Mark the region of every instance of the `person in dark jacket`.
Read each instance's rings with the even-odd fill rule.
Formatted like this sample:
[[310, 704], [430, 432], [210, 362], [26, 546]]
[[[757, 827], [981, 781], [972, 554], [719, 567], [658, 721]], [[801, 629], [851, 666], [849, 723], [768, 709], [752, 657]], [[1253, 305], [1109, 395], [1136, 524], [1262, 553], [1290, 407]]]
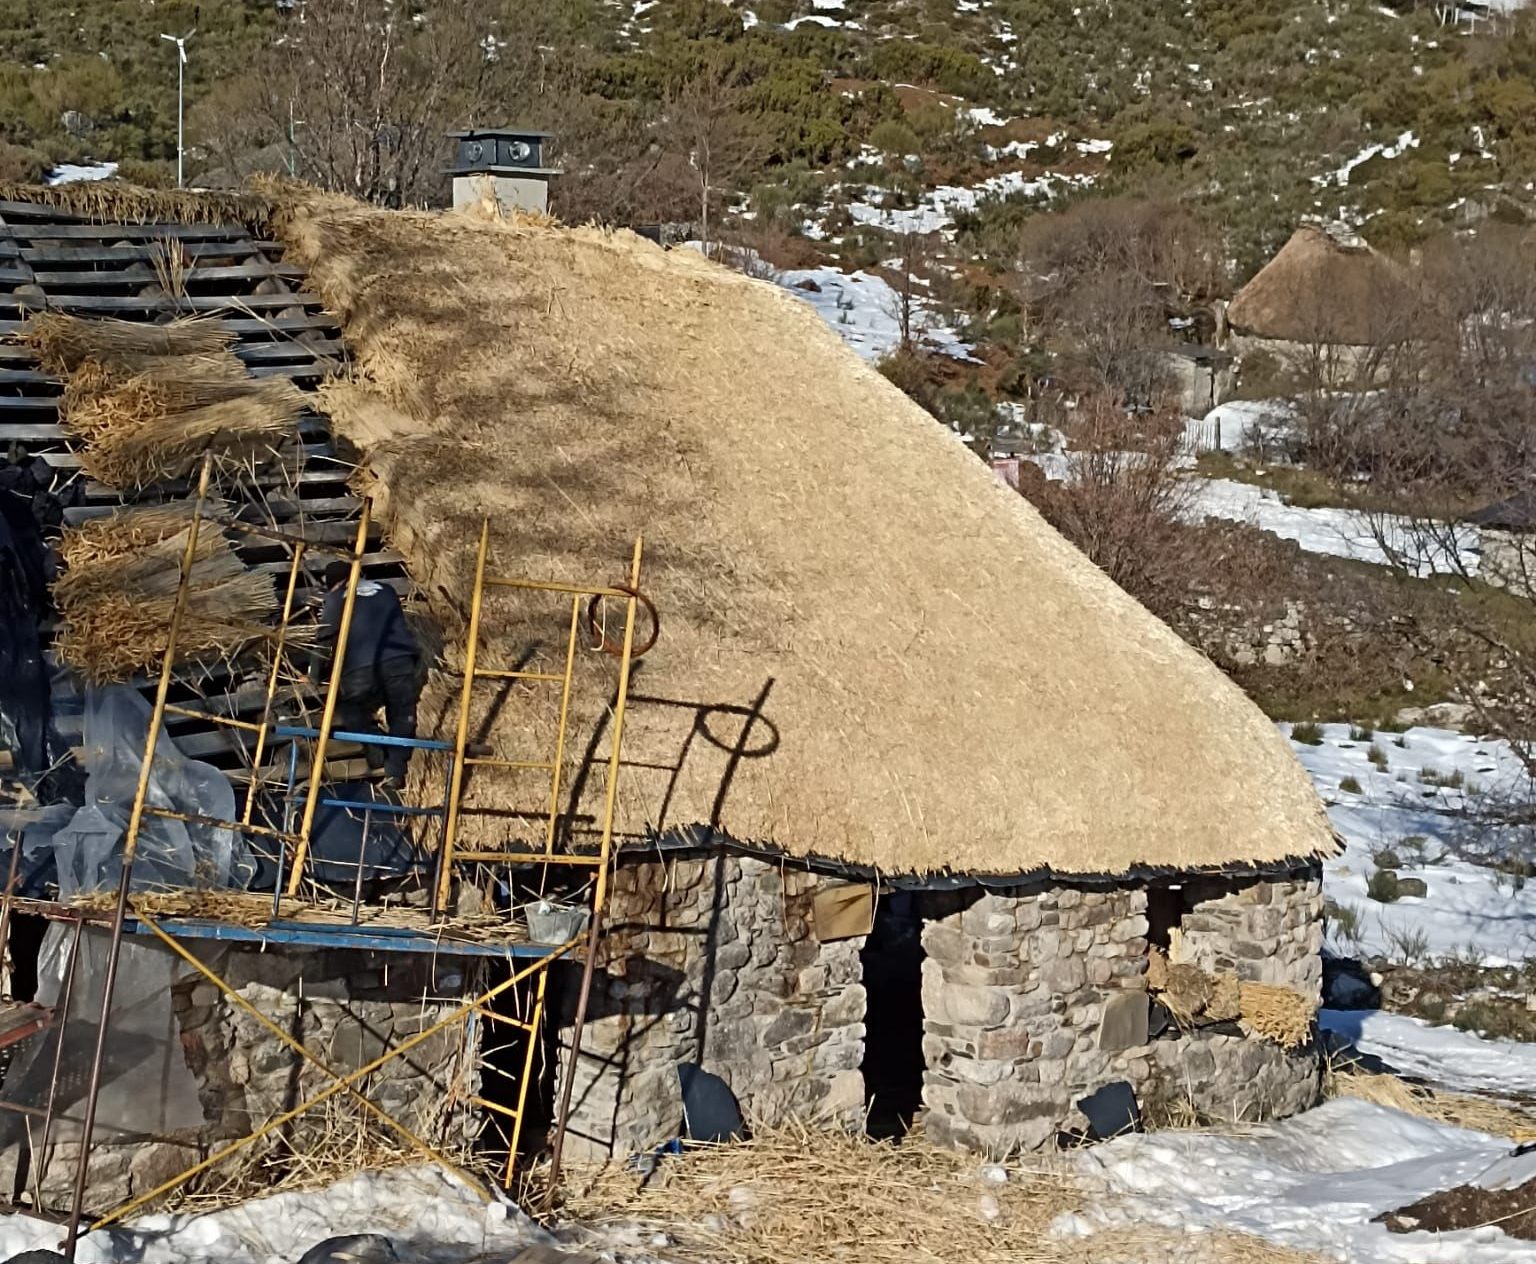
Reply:
[[[417, 705], [422, 683], [419, 647], [406, 622], [398, 596], [389, 585], [362, 578], [358, 583], [337, 698], [334, 729], [367, 733], [386, 732], [393, 737], [414, 738]], [[317, 647], [317, 679], [324, 679], [330, 670], [343, 612], [351, 566], [338, 560], [327, 565], [323, 577], [327, 591], [323, 603]], [[370, 768], [384, 771], [387, 782], [403, 786], [411, 747], [366, 745], [364, 751]], [[386, 728], [379, 729], [376, 716], [383, 709]]]

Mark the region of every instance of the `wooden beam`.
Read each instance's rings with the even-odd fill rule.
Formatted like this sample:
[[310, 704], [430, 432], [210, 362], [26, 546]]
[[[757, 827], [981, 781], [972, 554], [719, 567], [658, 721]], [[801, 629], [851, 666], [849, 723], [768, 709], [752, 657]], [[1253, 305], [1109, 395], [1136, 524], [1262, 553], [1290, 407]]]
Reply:
[[[214, 241], [255, 240], [255, 235], [243, 226], [203, 224], [109, 224], [44, 222], [14, 223], [0, 223], [0, 237], [14, 240], [149, 241], [164, 239]], [[11, 217], [15, 203], [0, 202], [0, 215]]]
[[320, 309], [324, 304], [316, 295], [298, 292], [290, 294], [263, 294], [228, 296], [210, 295], [175, 298], [168, 296], [110, 296], [49, 293], [44, 301], [34, 296], [0, 295], [0, 308], [47, 309], [83, 312], [116, 313], [204, 313], [237, 311], [243, 308], [258, 312], [288, 308]]

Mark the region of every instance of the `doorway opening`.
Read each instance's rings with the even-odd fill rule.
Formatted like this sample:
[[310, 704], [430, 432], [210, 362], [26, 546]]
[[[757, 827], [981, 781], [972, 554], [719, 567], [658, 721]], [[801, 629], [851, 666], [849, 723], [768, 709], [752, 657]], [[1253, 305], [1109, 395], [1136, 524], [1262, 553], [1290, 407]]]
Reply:
[[884, 893], [878, 902], [873, 927], [860, 954], [866, 995], [866, 1035], [863, 1067], [868, 1133], [876, 1138], [898, 1138], [906, 1134], [921, 1106], [925, 1064], [922, 1047], [924, 1017], [921, 997], [922, 933], [921, 892], [897, 891]]

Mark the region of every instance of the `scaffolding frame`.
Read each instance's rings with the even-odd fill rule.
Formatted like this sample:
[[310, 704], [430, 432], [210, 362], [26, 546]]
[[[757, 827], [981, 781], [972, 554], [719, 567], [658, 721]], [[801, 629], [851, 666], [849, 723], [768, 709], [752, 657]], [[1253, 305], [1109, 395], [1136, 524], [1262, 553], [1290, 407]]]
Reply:
[[[551, 1197], [558, 1180], [579, 1050], [597, 960], [614, 845], [614, 824], [624, 725], [633, 661], [654, 644], [659, 626], [653, 605], [639, 588], [644, 541], [636, 537], [626, 582], [585, 586], [488, 574], [491, 521], [483, 520], [477, 550], [455, 741], [447, 742], [336, 730], [336, 708], [369, 527], [369, 505], [364, 501], [350, 552], [275, 530], [223, 521], [207, 514], [212, 462], [207, 456], [202, 464], [134, 797], [121, 848], [121, 870], [108, 924], [110, 939], [63, 1248], [66, 1259], [74, 1260], [82, 1227], [119, 959], [130, 918], [260, 1024], [271, 1036], [330, 1081], [327, 1087], [168, 1180], [94, 1219], [91, 1229], [115, 1223], [342, 1092], [423, 1155], [451, 1169], [487, 1198], [487, 1188], [406, 1124], [368, 1098], [359, 1086], [372, 1074], [438, 1033], [476, 1021], [520, 1030], [525, 1040], [513, 1107], [478, 1092], [468, 1098], [475, 1106], [510, 1123], [500, 1183], [508, 1189], [513, 1182], [546, 1009], [549, 966], [579, 953], [584, 960], [570, 1048], [553, 1125], [549, 1178]], [[274, 920], [281, 915], [283, 897], [299, 898], [317, 809], [328, 805], [409, 816], [438, 816], [443, 822], [432, 878], [432, 920], [447, 906], [456, 865], [477, 864], [540, 869], [542, 893], [552, 868], [591, 872], [586, 928], [565, 943], [547, 946], [530, 962], [359, 1069], [343, 1074], [265, 1017], [226, 980], [178, 941], [175, 927], [132, 907], [134, 861], [145, 818], [157, 817], [213, 826], [273, 839], [279, 868], [274, 890]], [[199, 532], [207, 524], [283, 540], [292, 550], [279, 624], [269, 639], [271, 654], [259, 722], [169, 703]], [[619, 659], [597, 853], [557, 851], [568, 724], [585, 599], [599, 648]], [[159, 807], [147, 801], [155, 754], [168, 715], [182, 715], [255, 735], [255, 753], [240, 820], [223, 821]], [[351, 564], [318, 727], [280, 723], [274, 713], [304, 559], [317, 548]], [[440, 809], [342, 799], [323, 794], [327, 750], [333, 738], [442, 752], [448, 764], [447, 795]], [[491, 588], [570, 597], [563, 673], [486, 669], [476, 664], [485, 594]], [[457, 847], [468, 767], [548, 771], [541, 850], [462, 850]], [[472, 690], [487, 681], [561, 686], [554, 758], [515, 761], [469, 747]], [[280, 828], [253, 819], [261, 794], [270, 784], [264, 761], [275, 738], [313, 743], [298, 828], [286, 811]], [[33, 1173], [39, 1206], [77, 959], [89, 914], [74, 908], [61, 914], [75, 926], [57, 1019], [60, 1025], [46, 1107], [39, 1112], [12, 1102], [0, 1108], [42, 1114], [41, 1162]], [[21, 842], [17, 836], [0, 905], [0, 952], [8, 951]], [[615, 645], [598, 629], [594, 612], [605, 599], [624, 602], [623, 638]], [[500, 1012], [496, 1002], [531, 982], [532, 996], [525, 1018]], [[635, 646], [637, 618], [642, 605], [656, 624], [644, 647]], [[298, 744], [294, 741], [288, 756], [287, 803], [295, 799]], [[356, 927], [367, 838], [366, 814], [351, 923]], [[281, 864], [292, 848], [285, 889]]]

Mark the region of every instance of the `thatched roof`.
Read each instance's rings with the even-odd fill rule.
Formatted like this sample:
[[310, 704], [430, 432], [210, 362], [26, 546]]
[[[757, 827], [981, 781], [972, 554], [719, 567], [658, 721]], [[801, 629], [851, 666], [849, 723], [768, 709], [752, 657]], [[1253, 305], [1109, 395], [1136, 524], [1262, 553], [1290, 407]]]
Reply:
[[[1220, 672], [1112, 583], [924, 412], [848, 350], [808, 307], [777, 287], [730, 272], [686, 250], [665, 252], [628, 233], [374, 209], [316, 199], [276, 226], [343, 324], [360, 373], [325, 396], [337, 427], [362, 449], [379, 511], [435, 609], [460, 631], [481, 515], [490, 513], [499, 572], [600, 583], [624, 576], [636, 532], [646, 537], [644, 587], [662, 612], [662, 640], [637, 668], [625, 745], [620, 824], [627, 833], [713, 824], [733, 837], [901, 873], [1125, 873], [1144, 865], [1179, 869], [1277, 863], [1328, 851], [1331, 831], [1307, 778], [1272, 725]], [[482, 664], [558, 668], [570, 607], [495, 599], [487, 611]], [[567, 784], [578, 813], [596, 813], [614, 661], [587, 653], [574, 709]], [[559, 690], [479, 703], [474, 728], [506, 758], [549, 758]], [[538, 803], [538, 787], [475, 772], [473, 835], [486, 844], [521, 831], [508, 806]], [[452, 733], [455, 685], [445, 677], [428, 686], [422, 725]], [[442, 797], [434, 776], [421, 793]]]
[[1227, 308], [1227, 321], [1232, 331], [1260, 338], [1303, 343], [1364, 346], [1396, 341], [1404, 334], [1403, 322], [1412, 309], [1407, 281], [1398, 265], [1365, 245], [1343, 245], [1319, 226], [1302, 225], [1275, 256], [1236, 294]]

